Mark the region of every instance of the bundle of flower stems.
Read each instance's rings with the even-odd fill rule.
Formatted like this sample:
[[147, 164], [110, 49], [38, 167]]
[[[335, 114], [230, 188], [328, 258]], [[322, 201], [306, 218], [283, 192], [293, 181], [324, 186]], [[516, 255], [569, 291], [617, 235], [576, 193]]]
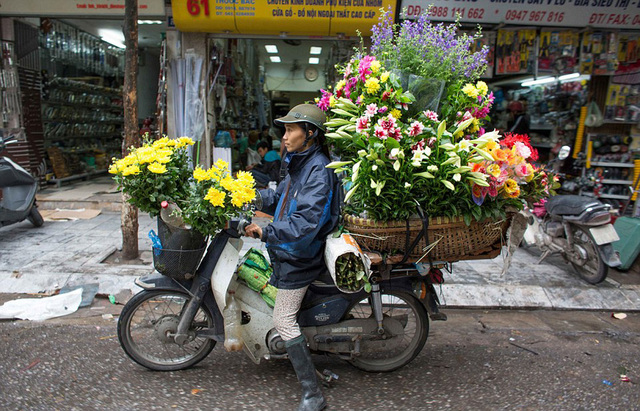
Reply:
[[259, 250], [252, 248], [247, 253], [244, 262], [238, 267], [238, 276], [246, 282], [249, 288], [259, 293], [263, 299], [270, 307], [274, 306], [277, 293], [277, 289], [268, 283], [273, 270], [264, 256]]

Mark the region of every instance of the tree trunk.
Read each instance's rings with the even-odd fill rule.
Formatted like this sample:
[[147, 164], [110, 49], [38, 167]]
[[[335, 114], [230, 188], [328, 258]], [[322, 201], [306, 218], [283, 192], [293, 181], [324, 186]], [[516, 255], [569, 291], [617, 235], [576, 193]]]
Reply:
[[[123, 157], [126, 156], [128, 148], [132, 146], [139, 147], [140, 139], [138, 127], [137, 92], [138, 58], [138, 0], [125, 0], [124, 33], [126, 49], [125, 54], [125, 65], [123, 98], [124, 112], [124, 132]], [[121, 220], [121, 227], [123, 238], [122, 259], [136, 259], [139, 253], [138, 242], [138, 209], [127, 202], [123, 193], [123, 204]]]

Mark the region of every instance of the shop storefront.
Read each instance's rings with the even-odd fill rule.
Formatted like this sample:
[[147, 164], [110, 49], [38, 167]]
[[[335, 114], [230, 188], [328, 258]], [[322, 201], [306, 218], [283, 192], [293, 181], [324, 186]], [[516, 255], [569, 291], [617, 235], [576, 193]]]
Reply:
[[[8, 155], [39, 178], [43, 185], [47, 182], [59, 185], [64, 183], [106, 174], [110, 159], [121, 155], [123, 122], [122, 93], [122, 82], [124, 71], [124, 45], [118, 41], [123, 37], [120, 22], [124, 13], [124, 0], [79, 2], [75, 1], [42, 2], [9, 0], [0, 2], [2, 32], [3, 70], [19, 87], [3, 87], [3, 101], [13, 102], [2, 107], [7, 120], [2, 126], [4, 135], [17, 134], [21, 136], [19, 143], [8, 147]], [[141, 91], [153, 107], [142, 105], [141, 118], [154, 114], [156, 97], [159, 59], [158, 52], [142, 48], [141, 53]], [[140, 0], [139, 5], [140, 18], [145, 22], [165, 18], [164, 1]], [[150, 84], [153, 93], [144, 93]], [[158, 46], [162, 38], [158, 35]]]

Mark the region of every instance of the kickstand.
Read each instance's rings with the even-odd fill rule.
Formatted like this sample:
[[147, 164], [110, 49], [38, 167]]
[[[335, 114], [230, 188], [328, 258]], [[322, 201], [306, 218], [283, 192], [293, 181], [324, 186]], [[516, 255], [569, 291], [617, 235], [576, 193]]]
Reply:
[[549, 250], [545, 250], [542, 255], [537, 262], [537, 264], [539, 264], [552, 252]]
[[329, 388], [331, 387], [331, 383], [334, 381], [339, 379], [339, 376], [331, 371], [327, 369], [324, 369], [322, 373], [316, 369], [316, 373], [321, 382], [324, 387]]

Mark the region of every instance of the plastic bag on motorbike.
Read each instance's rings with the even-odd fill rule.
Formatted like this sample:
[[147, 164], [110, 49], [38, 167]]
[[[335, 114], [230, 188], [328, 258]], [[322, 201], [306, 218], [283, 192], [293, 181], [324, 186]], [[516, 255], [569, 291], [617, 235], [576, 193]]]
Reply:
[[352, 236], [344, 233], [338, 236], [334, 232], [327, 237], [324, 255], [326, 265], [333, 280], [339, 290], [345, 293], [353, 293], [358, 292], [364, 288], [368, 293], [371, 286], [369, 282], [371, 261], [362, 251], [360, 247]]

